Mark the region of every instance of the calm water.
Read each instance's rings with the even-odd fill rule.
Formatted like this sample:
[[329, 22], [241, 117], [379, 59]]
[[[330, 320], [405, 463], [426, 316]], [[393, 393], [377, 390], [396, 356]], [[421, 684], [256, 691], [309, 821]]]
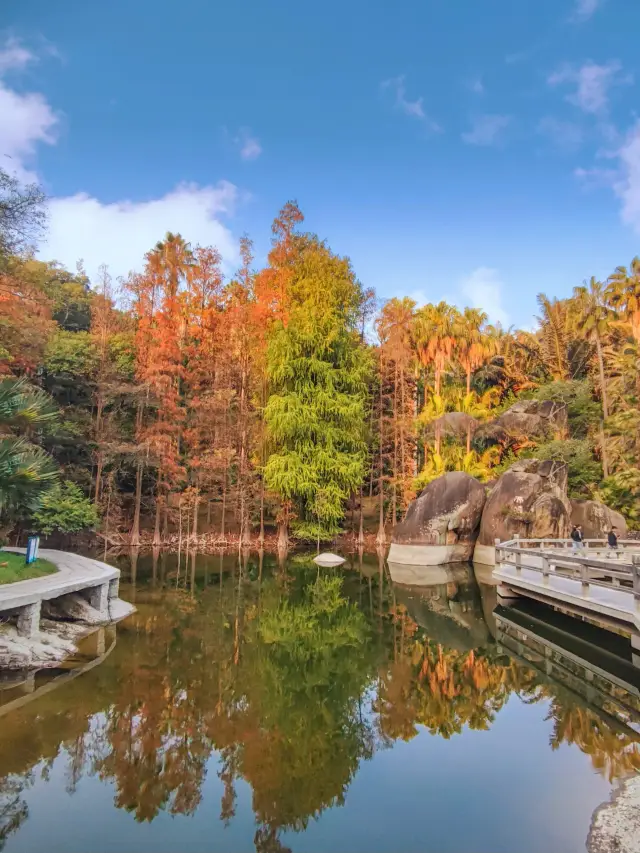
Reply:
[[454, 567], [429, 588], [411, 592], [393, 585], [387, 569], [374, 554], [338, 570], [320, 572], [301, 556], [279, 566], [274, 557], [200, 557], [177, 570], [176, 555], [140, 556], [133, 565], [127, 556], [115, 560], [123, 570], [122, 596], [137, 603], [137, 615], [88, 639], [74, 670], [39, 674], [34, 684], [0, 683], [0, 850], [17, 851], [352, 851], [494, 851], [583, 851], [593, 810], [610, 795], [611, 781], [640, 766], [636, 709], [624, 691], [586, 682], [575, 664], [566, 668], [562, 653], [521, 645], [526, 632], [493, 615], [496, 591], [469, 567]]

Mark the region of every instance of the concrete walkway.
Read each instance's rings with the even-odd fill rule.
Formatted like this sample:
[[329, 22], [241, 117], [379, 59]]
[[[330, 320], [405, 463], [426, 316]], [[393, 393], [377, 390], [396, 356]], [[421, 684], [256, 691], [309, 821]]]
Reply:
[[[17, 629], [20, 636], [31, 638], [37, 635], [39, 631], [41, 605], [43, 601], [50, 601], [78, 592], [97, 613], [97, 617], [104, 623], [118, 621], [134, 611], [133, 606], [121, 601], [118, 596], [119, 590], [120, 570], [94, 559], [71, 553], [49, 549], [40, 549], [39, 556], [55, 564], [58, 569], [56, 573], [0, 586], [0, 614], [18, 614]], [[7, 548], [3, 550], [22, 554], [26, 553], [25, 549]]]

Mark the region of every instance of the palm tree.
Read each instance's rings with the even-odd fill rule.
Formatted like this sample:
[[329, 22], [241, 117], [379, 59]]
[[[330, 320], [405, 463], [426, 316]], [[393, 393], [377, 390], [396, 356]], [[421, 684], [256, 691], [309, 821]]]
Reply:
[[435, 377], [434, 382], [434, 390], [436, 395], [440, 394], [442, 376], [446, 367], [452, 356], [457, 343], [460, 318], [460, 311], [442, 300], [438, 305], [428, 304], [416, 312], [414, 326], [414, 341], [419, 360], [425, 368], [433, 364]]
[[[595, 344], [598, 363], [601, 395], [604, 421], [609, 417], [609, 410], [602, 344], [603, 337], [607, 334], [613, 314], [605, 303], [605, 291], [602, 283], [591, 277], [589, 284], [574, 288], [574, 297], [578, 310], [576, 321], [578, 332], [586, 338]], [[602, 435], [601, 446], [604, 478], [608, 476], [609, 468], [603, 424], [601, 428]]]
[[[476, 420], [483, 420], [489, 417], [490, 410], [498, 404], [500, 400], [500, 390], [492, 386], [484, 394], [480, 396], [474, 392], [470, 392], [460, 396], [457, 405], [457, 410]], [[471, 451], [471, 420], [469, 420], [467, 428], [466, 449], [467, 454]]]
[[467, 395], [471, 393], [471, 373], [479, 367], [496, 352], [496, 345], [492, 336], [485, 333], [484, 325], [488, 319], [486, 313], [472, 308], [465, 308], [458, 324], [456, 345], [457, 359], [466, 374], [466, 391]]
[[614, 273], [609, 277], [607, 289], [605, 294], [612, 306], [616, 309], [630, 322], [633, 337], [637, 344], [640, 345], [640, 257], [636, 256], [632, 261], [629, 270], [622, 266], [617, 267]]
[[554, 380], [566, 380], [570, 378], [568, 352], [569, 339], [567, 325], [568, 313], [566, 303], [557, 299], [550, 300], [545, 294], [541, 293], [536, 297], [543, 316], [537, 317], [540, 327], [540, 341], [543, 358]]
[[[611, 304], [631, 326], [631, 330], [636, 346], [636, 404], [640, 409], [640, 257], [636, 256], [632, 261], [629, 270], [624, 267], [618, 267], [609, 279], [606, 294]], [[640, 434], [636, 434], [636, 452], [640, 458]]]
[[23, 379], [8, 378], [0, 381], [0, 515], [15, 511], [32, 511], [37, 509], [42, 494], [53, 485], [57, 477], [57, 468], [52, 458], [42, 449], [31, 444], [28, 440], [28, 435], [33, 429], [51, 422], [57, 417], [57, 411], [50, 397], [42, 391], [33, 388]]

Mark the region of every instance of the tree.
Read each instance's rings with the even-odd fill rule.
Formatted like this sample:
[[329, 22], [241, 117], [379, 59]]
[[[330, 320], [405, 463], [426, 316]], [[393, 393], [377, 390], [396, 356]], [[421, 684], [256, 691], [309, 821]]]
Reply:
[[64, 481], [62, 484], [58, 483], [41, 498], [40, 505], [33, 515], [34, 521], [38, 531], [48, 535], [53, 532], [70, 533], [76, 533], [88, 528], [95, 528], [99, 520], [96, 508], [84, 495], [81, 489], [71, 481]]
[[0, 382], [0, 516], [16, 515], [33, 512], [39, 505], [43, 496], [55, 483], [58, 471], [54, 461], [45, 451], [31, 443], [28, 439], [36, 429], [53, 422], [57, 417], [57, 410], [48, 395], [29, 386], [25, 380], [5, 379]]
[[466, 392], [468, 396], [471, 392], [471, 383], [472, 373], [486, 361], [494, 353], [496, 348], [493, 338], [485, 333], [483, 328], [487, 320], [487, 313], [471, 308], [465, 308], [458, 321], [457, 336], [457, 347], [456, 352], [458, 361], [465, 372], [466, 380]]
[[[574, 288], [574, 296], [579, 312], [576, 322], [579, 332], [595, 344], [598, 366], [600, 390], [604, 421], [609, 417], [609, 411], [602, 342], [609, 330], [612, 314], [606, 304], [604, 286], [592, 276], [588, 285]], [[602, 431], [601, 449], [604, 477], [608, 477], [609, 471], [605, 435], [603, 426]]]
[[625, 266], [618, 266], [609, 279], [606, 294], [613, 307], [620, 312], [630, 324], [632, 335], [636, 343], [640, 345], [640, 257], [634, 257], [628, 270]]
[[280, 542], [285, 545], [291, 512], [296, 516], [295, 532], [302, 538], [330, 538], [338, 531], [346, 499], [363, 481], [366, 446], [364, 440], [366, 379], [370, 362], [357, 330], [358, 314], [362, 294], [348, 260], [336, 256], [315, 237], [301, 236], [296, 239], [297, 256], [291, 267], [288, 298], [289, 306], [287, 322], [276, 320], [270, 338], [267, 360], [270, 393], [265, 412], [270, 452], [265, 469], [266, 484], [281, 497]]
[[45, 206], [46, 198], [42, 189], [36, 184], [23, 185], [18, 179], [0, 168], [0, 264], [2, 264], [7, 255], [19, 253], [33, 246], [43, 232], [47, 217]]
[[442, 375], [457, 346], [460, 322], [460, 313], [456, 308], [443, 301], [437, 305], [427, 304], [416, 312], [414, 328], [414, 336], [417, 353], [420, 361], [424, 367], [433, 366], [434, 370], [434, 390], [436, 395], [440, 395]]

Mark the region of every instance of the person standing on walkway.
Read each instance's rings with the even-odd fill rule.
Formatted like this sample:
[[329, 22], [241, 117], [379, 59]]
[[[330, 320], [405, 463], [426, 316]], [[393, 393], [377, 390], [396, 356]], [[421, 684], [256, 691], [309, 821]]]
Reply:
[[613, 525], [608, 533], [607, 539], [608, 543], [608, 548], [614, 552], [613, 556], [618, 557], [617, 551], [618, 545], [617, 532], [617, 528]]
[[572, 547], [573, 550], [579, 550], [584, 548], [584, 543], [583, 538], [582, 529], [580, 525], [574, 525], [571, 533]]

